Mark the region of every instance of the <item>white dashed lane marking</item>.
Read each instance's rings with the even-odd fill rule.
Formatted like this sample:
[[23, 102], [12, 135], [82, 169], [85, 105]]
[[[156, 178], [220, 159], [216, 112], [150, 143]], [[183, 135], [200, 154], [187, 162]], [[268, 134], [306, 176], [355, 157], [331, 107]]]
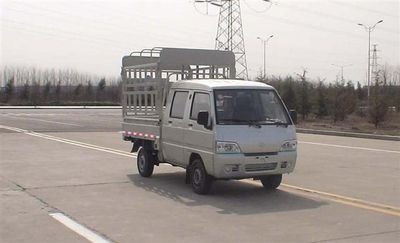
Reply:
[[95, 243], [109, 243], [113, 242], [109, 240], [99, 234], [79, 223], [62, 213], [50, 213], [49, 215], [64, 225], [68, 228], [80, 235], [89, 241]]
[[7, 115], [8, 118], [15, 119], [30, 120], [42, 122], [47, 123], [58, 124], [71, 126], [82, 127], [82, 125], [80, 125], [72, 123], [61, 122], [48, 120], [35, 118], [22, 116]]

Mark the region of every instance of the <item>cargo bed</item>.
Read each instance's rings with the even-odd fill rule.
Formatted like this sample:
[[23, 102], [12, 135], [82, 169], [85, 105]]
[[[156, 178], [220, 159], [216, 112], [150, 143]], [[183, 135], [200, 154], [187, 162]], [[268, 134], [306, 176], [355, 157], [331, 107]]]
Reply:
[[154, 48], [131, 53], [130, 55], [123, 57], [122, 62], [121, 74], [122, 80], [122, 113], [123, 117], [122, 126], [123, 136], [124, 140], [134, 140], [141, 139], [154, 141], [158, 148], [160, 138], [162, 133], [162, 122], [164, 106], [169, 90], [170, 82], [194, 79], [218, 79], [235, 78], [235, 57], [233, 53], [228, 51], [173, 48]]

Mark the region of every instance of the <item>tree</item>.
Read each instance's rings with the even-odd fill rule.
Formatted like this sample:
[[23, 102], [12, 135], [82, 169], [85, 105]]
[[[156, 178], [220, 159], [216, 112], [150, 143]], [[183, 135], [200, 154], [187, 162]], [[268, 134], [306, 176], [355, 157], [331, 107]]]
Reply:
[[103, 91], [105, 89], [106, 85], [106, 83], [105, 78], [103, 78], [99, 81], [98, 86], [98, 91]]
[[5, 101], [6, 103], [10, 101], [13, 97], [15, 90], [14, 77], [13, 77], [9, 79], [5, 87]]
[[93, 86], [90, 80], [89, 79], [86, 89], [86, 99], [88, 100], [92, 100], [93, 98]]
[[30, 100], [33, 105], [38, 105], [40, 102], [40, 96], [41, 98], [40, 89], [40, 84], [38, 82], [34, 81], [31, 86], [30, 93]]
[[398, 86], [397, 91], [398, 89], [397, 95], [394, 101], [396, 108], [396, 110], [399, 114], [400, 110], [400, 89]]
[[360, 102], [364, 99], [364, 94], [363, 89], [360, 83], [361, 82], [357, 82], [357, 91], [356, 89], [357, 93], [357, 97]]
[[321, 80], [318, 84], [317, 91], [317, 107], [316, 116], [319, 118], [321, 118], [327, 115], [328, 115], [328, 111], [327, 104], [328, 100], [327, 99], [327, 95], [325, 89], [326, 89]]
[[20, 99], [23, 100], [28, 100], [29, 98], [30, 90], [30, 86], [28, 82], [27, 81], [24, 85], [20, 94]]
[[77, 99], [79, 98], [82, 92], [83, 86], [82, 84], [78, 84], [75, 88], [73, 94], [74, 94], [74, 98]]
[[57, 85], [56, 86], [55, 93], [56, 99], [56, 101], [59, 105], [61, 98], [61, 81], [58, 81]]
[[332, 104], [332, 114], [333, 122], [335, 123], [338, 121], [342, 121], [344, 120], [346, 116], [345, 107], [345, 88], [343, 83], [338, 81], [336, 81], [332, 88], [332, 95], [330, 103]]
[[376, 80], [374, 85], [371, 90], [370, 99], [370, 104], [368, 108], [370, 120], [371, 123], [374, 124], [375, 128], [379, 127], [378, 126], [381, 122], [385, 121], [387, 113], [388, 108], [387, 101], [387, 97], [385, 97], [385, 85], [380, 85], [378, 80]]
[[345, 115], [347, 115], [351, 114], [355, 111], [357, 104], [357, 97], [355, 89], [353, 83], [350, 81], [348, 81], [346, 85], [345, 98], [344, 103], [345, 101]]
[[97, 87], [96, 100], [102, 100], [104, 99], [104, 95], [106, 84], [105, 78], [102, 78], [99, 82]]
[[307, 71], [305, 70], [303, 70], [303, 74], [301, 75], [298, 74], [301, 80], [300, 95], [300, 107], [299, 112], [302, 116], [302, 119], [305, 120], [310, 112], [311, 108], [311, 105], [309, 101], [309, 92], [308, 83], [306, 80], [306, 75]]
[[47, 101], [49, 97], [51, 89], [51, 82], [49, 81], [47, 81], [43, 89], [43, 98]]
[[346, 87], [343, 81], [342, 82], [336, 81], [332, 88], [330, 103], [332, 104], [332, 114], [333, 122], [342, 121], [346, 119], [347, 115], [351, 114], [355, 111], [357, 103], [356, 94], [356, 90], [355, 92], [354, 86], [351, 81], [347, 82]]
[[288, 109], [295, 109], [297, 108], [297, 104], [296, 95], [294, 89], [294, 82], [292, 78], [290, 77], [284, 81], [283, 91], [282, 94], [282, 98], [284, 102]]

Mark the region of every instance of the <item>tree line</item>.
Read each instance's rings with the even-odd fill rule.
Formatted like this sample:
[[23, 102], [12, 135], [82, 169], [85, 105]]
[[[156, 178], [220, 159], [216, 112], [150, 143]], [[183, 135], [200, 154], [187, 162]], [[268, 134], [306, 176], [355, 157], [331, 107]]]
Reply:
[[0, 102], [3, 105], [120, 105], [120, 81], [116, 78], [108, 78], [82, 73], [72, 69], [38, 69], [34, 67], [28, 67], [15, 66], [11, 67], [5, 67], [1, 69], [1, 79]]
[[259, 76], [256, 80], [269, 84], [277, 89], [286, 105], [288, 109], [292, 109], [297, 111], [301, 120], [307, 120], [308, 118], [325, 119], [331, 119], [333, 123], [345, 120], [349, 115], [354, 114], [363, 117], [368, 121], [377, 127], [386, 119], [389, 112], [396, 112], [398, 116], [400, 109], [400, 80], [399, 69], [392, 71], [386, 67], [384, 67], [372, 75], [369, 98], [368, 95], [368, 86], [362, 86], [360, 82], [355, 82], [348, 80], [337, 80], [333, 82], [326, 82], [320, 79], [316, 80], [310, 80], [307, 76], [306, 70], [296, 76], [278, 77], [265, 77]]

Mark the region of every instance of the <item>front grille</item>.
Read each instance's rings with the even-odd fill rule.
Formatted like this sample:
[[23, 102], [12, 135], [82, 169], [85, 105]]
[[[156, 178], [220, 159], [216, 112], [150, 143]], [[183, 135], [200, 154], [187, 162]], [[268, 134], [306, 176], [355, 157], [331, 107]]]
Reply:
[[246, 172], [266, 171], [269, 170], [275, 170], [277, 166], [277, 163], [264, 163], [260, 164], [249, 164], [245, 165], [245, 168]]
[[260, 156], [271, 156], [276, 155], [279, 153], [277, 152], [259, 152], [257, 153], [245, 153], [243, 154], [247, 157]]

